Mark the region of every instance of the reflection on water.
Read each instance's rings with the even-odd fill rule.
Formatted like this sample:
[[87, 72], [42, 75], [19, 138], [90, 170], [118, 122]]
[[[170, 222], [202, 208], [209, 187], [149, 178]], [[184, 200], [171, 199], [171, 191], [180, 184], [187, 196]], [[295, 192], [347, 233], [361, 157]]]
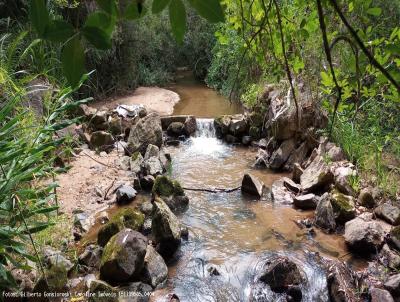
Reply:
[[[301, 212], [287, 206], [279, 206], [267, 201], [257, 201], [236, 191], [229, 193], [214, 193], [187, 191], [190, 201], [189, 209], [179, 217], [183, 224], [187, 225], [190, 231], [190, 237], [188, 241], [183, 242], [177, 259], [170, 265], [169, 289], [173, 291], [184, 301], [247, 301], [256, 291], [259, 298], [252, 301], [279, 301], [283, 297], [257, 285], [254, 278], [261, 260], [276, 254], [285, 254], [300, 265], [308, 281], [303, 290], [303, 301], [327, 301], [325, 275], [311, 255], [316, 251], [328, 257], [344, 257], [347, 252], [342, 236], [327, 235], [317, 230], [315, 235], [311, 235], [297, 226], [294, 221], [311, 217], [313, 212]], [[185, 187], [200, 188], [231, 188], [239, 186], [244, 173], [250, 172], [262, 179], [267, 186], [283, 175], [264, 170], [254, 170], [252, 166], [257, 150], [235, 146], [228, 146], [205, 131], [210, 120], [200, 119], [199, 124], [200, 131], [192, 138], [179, 147], [168, 147], [172, 157], [172, 176], [180, 181]], [[221, 275], [211, 277], [208, 268], [215, 267]]]
[[175, 105], [173, 115], [187, 114], [194, 115], [197, 117], [214, 117], [219, 115], [228, 114], [226, 115], [241, 113], [243, 110], [241, 106], [238, 102], [233, 102], [231, 103], [227, 102], [226, 98], [220, 95], [214, 90], [206, 86], [195, 79], [191, 71], [179, 71], [177, 77], [176, 83], [167, 88], [179, 94], [181, 99], [179, 103]]

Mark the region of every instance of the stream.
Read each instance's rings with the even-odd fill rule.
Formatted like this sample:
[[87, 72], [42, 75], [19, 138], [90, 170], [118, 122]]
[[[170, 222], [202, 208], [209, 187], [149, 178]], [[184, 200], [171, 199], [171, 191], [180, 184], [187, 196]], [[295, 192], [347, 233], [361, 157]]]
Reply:
[[[229, 193], [214, 193], [191, 191], [185, 191], [190, 199], [189, 208], [178, 216], [183, 225], [189, 228], [189, 239], [183, 242], [174, 259], [169, 264], [169, 277], [166, 289], [159, 290], [152, 301], [162, 301], [162, 296], [169, 292], [175, 293], [183, 301], [286, 301], [285, 295], [276, 293], [257, 283], [256, 276], [264, 261], [276, 255], [285, 255], [299, 265], [308, 281], [302, 286], [303, 301], [329, 301], [325, 273], [318, 263], [317, 253], [329, 258], [339, 258], [352, 263], [355, 259], [350, 259], [343, 238], [338, 235], [328, 235], [316, 229], [311, 233], [298, 227], [295, 221], [312, 217], [314, 211], [298, 211], [289, 206], [275, 204], [268, 200], [256, 200], [242, 194], [240, 190]], [[178, 147], [168, 147], [167, 151], [171, 154], [172, 160], [171, 176], [180, 181], [184, 187], [197, 188], [233, 188], [239, 186], [245, 173], [250, 172], [259, 177], [269, 188], [276, 179], [288, 174], [277, 174], [266, 169], [260, 170], [252, 168], [257, 149], [228, 145], [216, 138], [212, 118], [197, 118], [197, 133]], [[189, 80], [174, 89], [180, 93], [183, 101], [175, 110], [175, 114], [190, 114], [210, 117], [225, 113], [237, 113], [241, 108], [235, 107], [213, 90]], [[195, 98], [191, 99], [186, 97], [196, 90]]]

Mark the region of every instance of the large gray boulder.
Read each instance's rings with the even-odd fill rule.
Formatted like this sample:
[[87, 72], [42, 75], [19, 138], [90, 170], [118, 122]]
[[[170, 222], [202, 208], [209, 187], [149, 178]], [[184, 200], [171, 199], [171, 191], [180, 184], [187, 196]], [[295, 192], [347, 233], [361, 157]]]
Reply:
[[278, 170], [281, 169], [288, 159], [289, 157], [295, 149], [296, 145], [296, 143], [294, 139], [288, 139], [290, 140], [285, 140], [280, 146], [271, 156], [269, 160], [269, 167], [274, 170]]
[[316, 190], [324, 189], [334, 182], [334, 176], [330, 168], [325, 159], [321, 155], [317, 155], [307, 168], [303, 172], [300, 178], [300, 183], [304, 191], [309, 192], [313, 192]]
[[384, 242], [386, 236], [390, 231], [391, 227], [386, 223], [382, 221], [372, 219], [372, 214], [369, 213], [365, 213], [352, 220], [348, 221], [345, 225], [345, 232], [344, 237], [347, 244], [352, 250], [360, 254], [365, 254], [374, 253], [379, 250], [382, 246]]
[[180, 224], [177, 217], [173, 213], [164, 201], [160, 198], [156, 197], [153, 204], [152, 231], [154, 239], [157, 244], [157, 248], [159, 252], [163, 257], [167, 257], [172, 256], [179, 246], [181, 241], [180, 232]]
[[116, 200], [117, 204], [122, 205], [127, 204], [131, 202], [136, 198], [137, 192], [133, 187], [127, 185], [123, 185], [116, 190]]
[[315, 224], [321, 228], [331, 231], [335, 230], [336, 226], [335, 216], [334, 213], [331, 202], [329, 193], [324, 193], [321, 197], [316, 209], [315, 216]]
[[110, 133], [103, 131], [95, 131], [97, 132], [93, 132], [90, 138], [90, 143], [92, 147], [92, 148], [97, 149], [104, 151], [111, 150], [114, 146], [115, 141], [113, 137]]
[[307, 210], [314, 209], [316, 208], [319, 201], [319, 199], [315, 194], [309, 193], [310, 194], [295, 196], [293, 199], [294, 205], [295, 207], [303, 210]]
[[128, 149], [132, 154], [138, 151], [143, 154], [145, 153], [148, 145], [151, 144], [161, 147], [162, 143], [162, 134], [161, 121], [159, 116], [155, 113], [152, 113], [138, 120], [139, 121], [132, 126], [128, 139]]
[[256, 196], [257, 198], [261, 198], [263, 193], [264, 188], [265, 186], [263, 182], [253, 175], [252, 175], [248, 173], [246, 174], [245, 174], [242, 181], [241, 188], [242, 193], [245, 193]]
[[400, 208], [396, 206], [389, 203], [383, 203], [376, 208], [374, 212], [375, 212], [376, 216], [386, 221], [392, 225], [396, 226], [400, 224]]
[[100, 267], [100, 273], [101, 279], [113, 283], [120, 283], [135, 280], [139, 280], [140, 274], [144, 266], [144, 259], [147, 248], [147, 238], [140, 233], [129, 229], [124, 229], [111, 238], [105, 247], [102, 257]]
[[168, 268], [164, 260], [158, 252], [150, 245], [148, 245], [147, 250], [144, 261], [144, 268], [142, 274], [142, 281], [150, 285], [154, 288], [164, 283], [168, 276]]

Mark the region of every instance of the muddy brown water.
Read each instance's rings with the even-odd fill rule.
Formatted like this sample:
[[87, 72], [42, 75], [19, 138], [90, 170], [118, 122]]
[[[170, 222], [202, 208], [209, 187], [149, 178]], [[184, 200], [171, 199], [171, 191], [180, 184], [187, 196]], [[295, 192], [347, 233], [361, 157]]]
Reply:
[[[182, 301], [286, 301], [285, 295], [272, 292], [268, 287], [258, 283], [256, 277], [265, 261], [276, 255], [285, 255], [298, 264], [306, 280], [302, 287], [303, 301], [329, 301], [325, 273], [318, 261], [318, 255], [333, 259], [345, 260], [355, 268], [361, 268], [364, 263], [350, 257], [342, 236], [323, 233], [316, 228], [314, 235], [299, 227], [294, 221], [314, 216], [312, 211], [299, 211], [290, 206], [276, 204], [267, 199], [261, 201], [245, 195], [238, 190], [230, 193], [216, 193], [185, 191], [191, 200], [186, 212], [177, 215], [180, 220], [189, 230], [189, 240], [183, 241], [175, 257], [169, 263], [169, 276], [165, 289], [157, 290], [151, 301], [165, 301], [165, 295], [172, 292], [178, 295]], [[172, 162], [170, 176], [180, 181], [184, 187], [197, 188], [233, 188], [240, 185], [243, 175], [249, 171], [258, 177], [269, 187], [279, 178], [288, 174], [274, 173], [266, 169], [261, 170], [255, 169], [253, 165], [257, 149], [228, 145], [216, 138], [212, 119], [197, 118], [198, 130], [195, 135], [177, 147], [168, 147], [167, 151], [171, 154]], [[176, 106], [174, 114], [192, 114], [198, 117], [207, 117], [241, 112], [241, 107], [235, 107], [214, 91], [193, 80], [184, 77], [172, 88], [181, 95], [182, 102]], [[150, 196], [142, 195], [135, 203], [150, 199]], [[215, 268], [219, 274], [214, 276], [209, 273], [209, 268]], [[91, 234], [91, 238], [95, 237], [95, 229]], [[112, 214], [116, 208], [110, 210]]]

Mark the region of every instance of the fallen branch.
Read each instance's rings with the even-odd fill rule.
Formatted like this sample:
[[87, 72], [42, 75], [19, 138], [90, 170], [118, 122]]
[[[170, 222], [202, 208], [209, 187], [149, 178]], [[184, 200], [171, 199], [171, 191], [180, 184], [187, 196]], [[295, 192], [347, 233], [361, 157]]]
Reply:
[[103, 200], [106, 200], [107, 198], [107, 196], [109, 192], [114, 185], [116, 181], [116, 179], [115, 177], [111, 184], [106, 190], [104, 194]]
[[116, 166], [112, 166], [104, 163], [94, 158], [85, 152], [83, 151], [80, 153], [88, 157], [94, 161], [104, 166], [111, 168], [116, 168]]
[[183, 187], [184, 190], [191, 191], [209, 192], [212, 193], [228, 193], [236, 191], [242, 188], [241, 187], [240, 185], [239, 187], [224, 189], [226, 188], [191, 188]]

